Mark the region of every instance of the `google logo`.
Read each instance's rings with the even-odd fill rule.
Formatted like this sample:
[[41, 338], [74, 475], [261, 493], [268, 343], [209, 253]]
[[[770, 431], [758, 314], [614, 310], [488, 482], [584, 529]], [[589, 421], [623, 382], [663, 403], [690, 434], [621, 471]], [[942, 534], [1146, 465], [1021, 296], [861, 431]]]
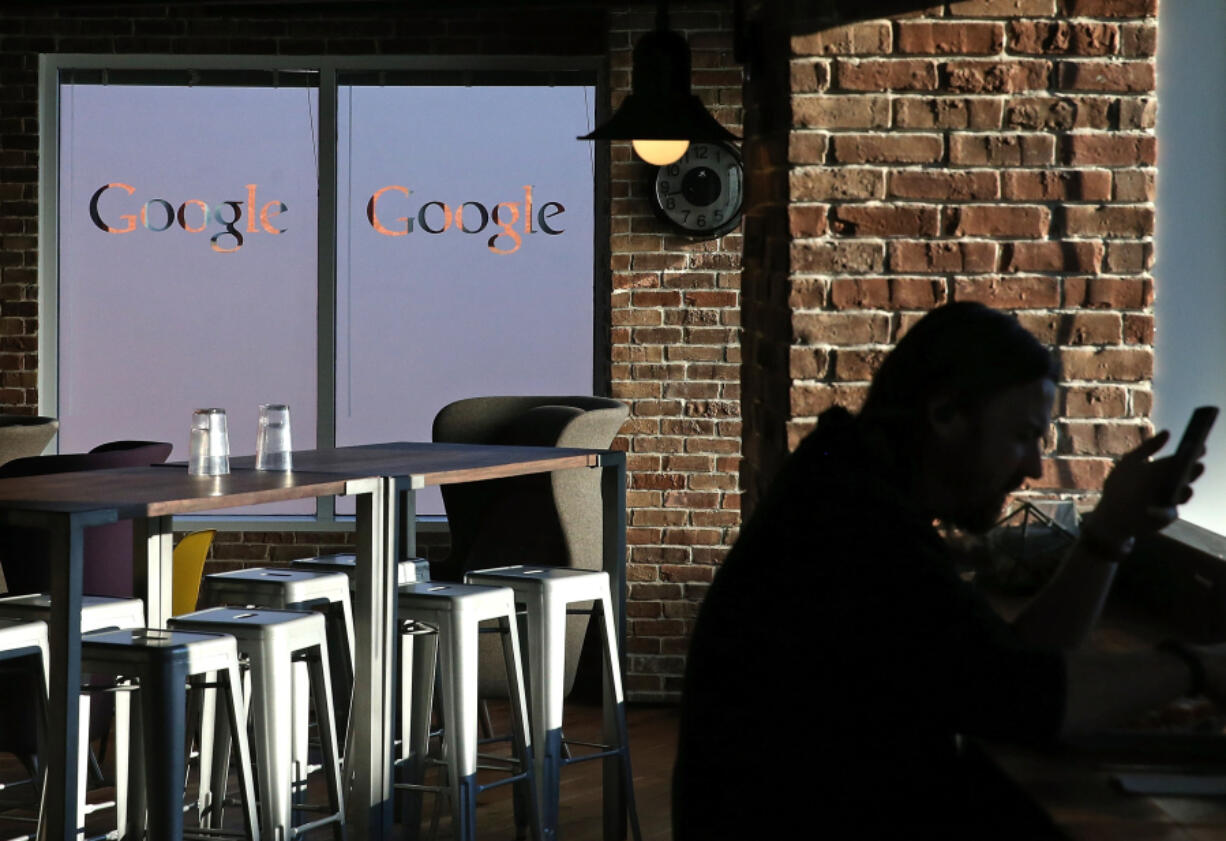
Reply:
[[[415, 210], [392, 218], [391, 227], [379, 217], [379, 204], [389, 192], [408, 198], [413, 192], [405, 186], [391, 185], [376, 190], [367, 203], [366, 214], [371, 227], [380, 234], [391, 237], [404, 237], [417, 230], [430, 234], [441, 234], [449, 230], [473, 235], [483, 233], [492, 224], [498, 230], [486, 240], [489, 251], [502, 255], [515, 253], [522, 244], [521, 234], [531, 234], [538, 230], [548, 235], [558, 235], [565, 232], [553, 219], [566, 211], [564, 205], [555, 201], [546, 202], [534, 209], [533, 185], [523, 185], [524, 197], [522, 202], [503, 201], [490, 208], [478, 201], [464, 201], [454, 207], [444, 202], [435, 200], [424, 202]], [[522, 230], [516, 230], [516, 226], [522, 219]]]
[[120, 213], [117, 218], [125, 223], [124, 227], [114, 227], [104, 220], [99, 207], [105, 193], [113, 189], [121, 190], [129, 196], [135, 194], [135, 188], [125, 183], [116, 182], [103, 185], [92, 195], [89, 205], [90, 218], [95, 226], [109, 234], [126, 234], [135, 231], [138, 223], [151, 232], [165, 232], [176, 225], [182, 230], [191, 234], [207, 232], [210, 220], [221, 227], [209, 239], [211, 248], [217, 253], [234, 253], [244, 245], [244, 234], [267, 233], [277, 235], [287, 231], [273, 224], [272, 218], [287, 211], [286, 203], [277, 200], [267, 201], [257, 213], [257, 184], [248, 184], [246, 204], [251, 210], [244, 230], [240, 230], [239, 223], [243, 216], [243, 201], [234, 200], [222, 201], [212, 208], [201, 199], [187, 199], [176, 206], [163, 198], [152, 198], [144, 202], [136, 212]]

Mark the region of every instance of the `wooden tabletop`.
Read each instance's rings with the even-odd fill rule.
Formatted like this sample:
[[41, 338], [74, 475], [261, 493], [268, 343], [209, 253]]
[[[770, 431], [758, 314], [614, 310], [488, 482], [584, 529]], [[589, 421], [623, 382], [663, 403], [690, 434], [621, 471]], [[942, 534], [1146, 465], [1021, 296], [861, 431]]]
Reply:
[[61, 512], [115, 510], [119, 518], [163, 516], [346, 493], [346, 481], [391, 476], [410, 480], [415, 488], [599, 465], [600, 451], [537, 447], [395, 442], [333, 449], [294, 451], [294, 471], [255, 471], [253, 456], [232, 458], [230, 474], [214, 477], [188, 476], [183, 463], [0, 479], [0, 509]]
[[150, 517], [204, 511], [221, 508], [345, 493], [346, 480], [364, 477], [302, 471], [273, 472], [237, 469], [225, 476], [209, 477], [188, 476], [185, 467], [151, 466], [29, 476], [0, 480], [0, 508], [31, 511], [74, 512], [97, 510], [115, 510], [120, 519], [143, 516]]
[[[294, 469], [325, 473], [338, 471], [346, 475], [364, 472], [410, 479], [414, 487], [476, 481], [564, 469], [598, 466], [601, 452], [593, 450], [547, 447], [530, 447], [449, 443], [394, 442], [319, 450], [294, 451], [293, 458]], [[248, 467], [254, 465], [254, 456], [231, 460], [233, 465]]]

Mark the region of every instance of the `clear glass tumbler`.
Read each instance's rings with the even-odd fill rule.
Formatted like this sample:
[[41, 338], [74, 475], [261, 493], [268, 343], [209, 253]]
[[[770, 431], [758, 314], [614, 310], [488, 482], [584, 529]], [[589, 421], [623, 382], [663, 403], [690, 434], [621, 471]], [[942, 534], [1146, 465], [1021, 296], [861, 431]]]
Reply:
[[259, 425], [257, 437], [255, 466], [257, 470], [280, 471], [292, 471], [292, 451], [290, 413], [288, 405], [282, 404], [262, 404], [259, 408]]
[[189, 451], [188, 474], [195, 476], [213, 476], [230, 474], [228, 428], [225, 410], [218, 408], [196, 409], [193, 413]]

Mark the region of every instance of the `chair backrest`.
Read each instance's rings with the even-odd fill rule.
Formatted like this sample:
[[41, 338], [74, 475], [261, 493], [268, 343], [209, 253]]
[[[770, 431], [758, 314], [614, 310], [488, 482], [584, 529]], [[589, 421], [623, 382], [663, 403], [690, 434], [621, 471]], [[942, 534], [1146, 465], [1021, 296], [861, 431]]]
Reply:
[[0, 465], [16, 459], [40, 454], [58, 430], [58, 420], [50, 417], [0, 414]]
[[[534, 564], [600, 570], [603, 556], [601, 470], [564, 470], [559, 472], [443, 486], [442, 491], [452, 539], [451, 555], [430, 570], [434, 579], [459, 580], [466, 571], [513, 564]], [[613, 399], [587, 396], [508, 396], [470, 398], [446, 405], [435, 417], [432, 436], [438, 442], [608, 449], [629, 414], [627, 406]], [[567, 616], [564, 692], [569, 693], [576, 682], [582, 650], [585, 675], [599, 674], [599, 646], [584, 645], [588, 616]], [[504, 684], [490, 667], [489, 652], [483, 650], [480, 687], [482, 697], [500, 697]]]
[[[149, 465], [164, 462], [172, 450], [172, 444], [164, 442], [128, 441], [101, 445], [98, 452], [35, 456], [16, 459], [0, 466], [0, 478], [6, 478]], [[84, 573], [83, 590], [85, 594], [124, 597], [132, 597], [133, 531], [129, 521], [87, 528], [84, 538]], [[18, 528], [0, 529], [0, 564], [10, 593], [46, 592], [49, 586], [46, 535], [42, 530]]]
[[[598, 471], [561, 471], [554, 473], [444, 486], [442, 492], [452, 538], [451, 556], [440, 570], [444, 575], [515, 563], [531, 563], [599, 569], [602, 548], [600, 478]], [[436, 442], [475, 443], [608, 449], [629, 414], [627, 406], [614, 399], [589, 396], [496, 396], [463, 399], [444, 406], [434, 418], [432, 437]]]
[[180, 615], [195, 611], [206, 558], [217, 531], [210, 529], [193, 532], [184, 536], [174, 548], [173, 553], [172, 597], [172, 615]]

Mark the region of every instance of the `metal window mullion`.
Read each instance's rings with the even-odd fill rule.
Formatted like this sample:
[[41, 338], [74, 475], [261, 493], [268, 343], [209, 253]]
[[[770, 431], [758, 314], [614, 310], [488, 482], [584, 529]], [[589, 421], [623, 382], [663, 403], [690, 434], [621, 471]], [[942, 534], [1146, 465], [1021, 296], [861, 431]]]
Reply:
[[[318, 285], [317, 304], [317, 367], [316, 446], [321, 449], [335, 447], [335, 427], [336, 291], [337, 287], [336, 240], [338, 227], [336, 185], [337, 169], [337, 70], [334, 63], [322, 63], [319, 72], [319, 136], [317, 217], [318, 221], [317, 268]], [[336, 518], [335, 497], [322, 497], [317, 500], [317, 520], [332, 523]]]

